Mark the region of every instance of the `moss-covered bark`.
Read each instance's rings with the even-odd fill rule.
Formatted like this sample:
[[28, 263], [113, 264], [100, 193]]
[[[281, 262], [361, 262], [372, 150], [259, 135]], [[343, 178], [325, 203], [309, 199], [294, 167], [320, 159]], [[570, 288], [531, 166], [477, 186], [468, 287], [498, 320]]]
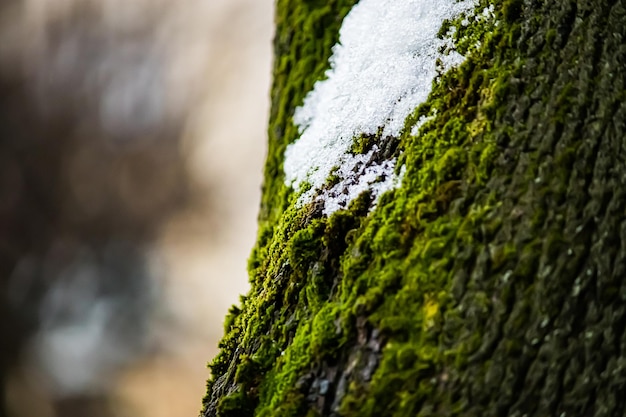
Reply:
[[[204, 404], [203, 416], [623, 416], [626, 410], [626, 193], [626, 3], [621, 0], [482, 0], [479, 9], [493, 3], [496, 19], [463, 26], [455, 21], [457, 48], [468, 60], [436, 81], [430, 98], [407, 121], [396, 152], [407, 169], [401, 187], [382, 196], [375, 209], [368, 213], [369, 196], [364, 194], [348, 208], [325, 218], [316, 202], [299, 209], [293, 191], [284, 185], [281, 165], [284, 149], [299, 136], [290, 116], [323, 73], [341, 21], [355, 1], [278, 0], [273, 98], [259, 237], [249, 263], [252, 290], [228, 316], [221, 352], [211, 365], [212, 374]], [[431, 115], [414, 136], [411, 129], [422, 115]]]

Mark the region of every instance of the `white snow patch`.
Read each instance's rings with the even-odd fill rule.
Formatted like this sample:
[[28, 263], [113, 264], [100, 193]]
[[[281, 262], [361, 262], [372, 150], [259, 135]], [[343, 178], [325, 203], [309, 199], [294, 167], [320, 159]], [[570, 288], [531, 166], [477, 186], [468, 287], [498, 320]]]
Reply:
[[449, 41], [439, 39], [437, 35], [444, 20], [453, 18], [475, 6], [476, 1], [436, 0], [361, 0], [344, 19], [339, 35], [339, 43], [334, 46], [326, 79], [316, 83], [313, 90], [307, 95], [302, 106], [296, 109], [294, 119], [301, 135], [296, 142], [288, 146], [285, 155], [284, 167], [286, 184], [299, 190], [305, 182], [312, 186], [300, 196], [299, 204], [310, 202], [324, 185], [334, 167], [339, 167], [340, 182], [330, 189], [321, 193], [327, 215], [346, 206], [363, 191], [370, 189], [375, 197], [400, 183], [395, 174], [395, 160], [379, 163], [369, 162], [377, 148], [364, 155], [353, 155], [348, 153], [354, 138], [362, 134], [375, 135], [382, 127], [382, 136], [399, 136], [407, 116], [429, 96], [433, 80], [437, 74], [437, 59], [441, 60], [445, 70], [462, 62], [464, 57], [457, 53], [442, 54], [440, 50], [450, 46]]
[[348, 204], [366, 190], [371, 190], [374, 196], [379, 196], [385, 191], [394, 188], [400, 184], [406, 166], [402, 166], [401, 174], [398, 176], [394, 174], [396, 162], [395, 159], [383, 162], [379, 164], [369, 164], [374, 155], [379, 149], [375, 146], [368, 153], [360, 155], [347, 155], [344, 162], [334, 174], [343, 179], [329, 189], [323, 191], [321, 197], [324, 202], [324, 214], [329, 215], [340, 209], [346, 208]]
[[421, 116], [411, 129], [411, 132], [410, 132], [412, 136], [417, 136], [419, 133], [419, 129], [427, 122], [431, 120], [435, 117], [436, 112], [434, 115], [428, 116]]

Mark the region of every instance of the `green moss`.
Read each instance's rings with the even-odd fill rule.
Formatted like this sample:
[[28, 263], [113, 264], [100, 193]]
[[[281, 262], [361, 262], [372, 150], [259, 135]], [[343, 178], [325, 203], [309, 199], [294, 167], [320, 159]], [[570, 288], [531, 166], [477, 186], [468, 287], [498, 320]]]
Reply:
[[252, 415], [254, 411], [254, 405], [246, 395], [239, 390], [235, 392], [225, 396], [220, 399], [218, 407], [218, 412], [220, 416], [227, 417], [244, 417]]
[[354, 139], [349, 152], [355, 155], [364, 154], [371, 150], [373, 146], [379, 142], [382, 134], [382, 129], [380, 129], [377, 135], [367, 135], [363, 134], [355, 138]]
[[[276, 53], [268, 162], [266, 166], [258, 241], [249, 262], [252, 290], [239, 307], [231, 310], [219, 356], [210, 364], [213, 375], [207, 389], [219, 400], [218, 415], [275, 416], [328, 415], [328, 404], [319, 406], [320, 388], [315, 383], [326, 378], [332, 392], [340, 382], [345, 389], [339, 408], [341, 416], [451, 416], [520, 415], [537, 411], [540, 401], [517, 401], [521, 391], [530, 399], [548, 378], [531, 368], [550, 325], [571, 333], [581, 323], [597, 323], [600, 315], [583, 320], [586, 310], [576, 303], [596, 272], [583, 261], [590, 251], [591, 225], [609, 205], [609, 192], [592, 205], [590, 196], [572, 191], [568, 181], [586, 184], [600, 196], [589, 179], [604, 166], [592, 161], [602, 143], [598, 138], [606, 131], [624, 129], [616, 115], [619, 101], [602, 118], [619, 121], [604, 129], [587, 127], [591, 141], [575, 131], [593, 92], [582, 92], [581, 82], [559, 66], [577, 64], [563, 44], [583, 45], [584, 36], [573, 29], [576, 15], [600, 14], [594, 25], [576, 25], [589, 31], [611, 17], [601, 6], [576, 9], [571, 3], [511, 0], [481, 1], [478, 11], [492, 3], [498, 24], [484, 18], [463, 27], [461, 18], [443, 24], [442, 36], [453, 28], [457, 49], [468, 56], [466, 62], [436, 79], [430, 98], [407, 119], [398, 146], [401, 152], [398, 163], [407, 169], [401, 187], [380, 197], [376, 209], [368, 214], [370, 196], [365, 192], [346, 209], [324, 218], [317, 203], [298, 208], [295, 194], [284, 185], [281, 166], [285, 147], [299, 136], [291, 120], [295, 108], [323, 73], [342, 18], [355, 2], [281, 0], [277, 6]], [[546, 342], [541, 354], [560, 362], [565, 339], [553, 335], [554, 347]], [[357, 137], [351, 152], [364, 153], [382, 138]], [[585, 75], [586, 68], [573, 67], [580, 78], [596, 76], [606, 95], [613, 94], [598, 68], [595, 75]], [[597, 295], [617, 298], [621, 280], [597, 289]], [[353, 372], [329, 377], [328, 370], [340, 365]], [[592, 61], [600, 52], [575, 50]], [[582, 352], [577, 354], [590, 362], [589, 369], [603, 369]], [[554, 286], [573, 288], [563, 298]], [[575, 206], [586, 213], [584, 220], [568, 208]], [[556, 405], [544, 412], [531, 415], [557, 415]], [[416, 135], [410, 134], [420, 120], [424, 122]], [[370, 370], [368, 355], [376, 358]]]
[[331, 169], [325, 186], [328, 190], [337, 184], [341, 181], [341, 177], [337, 174], [338, 169], [340, 168], [336, 166]]
[[312, 357], [322, 359], [333, 358], [342, 340], [341, 336], [343, 332], [340, 326], [337, 305], [328, 303], [322, 307], [313, 319], [311, 337], [311, 343], [310, 347]]

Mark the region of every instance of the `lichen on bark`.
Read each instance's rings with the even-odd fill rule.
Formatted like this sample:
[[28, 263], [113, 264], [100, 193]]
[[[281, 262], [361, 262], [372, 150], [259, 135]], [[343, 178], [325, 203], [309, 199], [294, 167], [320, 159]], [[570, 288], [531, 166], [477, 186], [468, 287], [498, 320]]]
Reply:
[[368, 193], [326, 218], [317, 202], [298, 208], [295, 194], [284, 184], [281, 164], [286, 146], [299, 137], [290, 117], [316, 81], [323, 76], [341, 21], [356, 1], [278, 0], [274, 74], [267, 160], [258, 241], [249, 262], [252, 289], [228, 318], [220, 353], [211, 365], [212, 375], [204, 402], [204, 416], [410, 416], [421, 415], [462, 416], [622, 416], [626, 410], [623, 394], [626, 384], [626, 152], [626, 8], [621, 0], [480, 0], [477, 11], [492, 5], [495, 18], [466, 24], [460, 19], [444, 24], [441, 35], [454, 25], [457, 50], [468, 57], [463, 64], [436, 79], [429, 99], [408, 118], [396, 150], [406, 170], [401, 187], [383, 195], [372, 212]]

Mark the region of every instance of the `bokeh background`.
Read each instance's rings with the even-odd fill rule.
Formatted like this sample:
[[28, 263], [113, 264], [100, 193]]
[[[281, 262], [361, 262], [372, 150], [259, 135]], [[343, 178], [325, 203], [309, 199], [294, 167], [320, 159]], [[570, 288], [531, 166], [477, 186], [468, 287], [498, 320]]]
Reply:
[[0, 417], [178, 417], [198, 415], [208, 373], [205, 364], [215, 355], [226, 311], [247, 289], [246, 259], [255, 240], [269, 98], [273, 0], [1, 0], [0, 11]]

